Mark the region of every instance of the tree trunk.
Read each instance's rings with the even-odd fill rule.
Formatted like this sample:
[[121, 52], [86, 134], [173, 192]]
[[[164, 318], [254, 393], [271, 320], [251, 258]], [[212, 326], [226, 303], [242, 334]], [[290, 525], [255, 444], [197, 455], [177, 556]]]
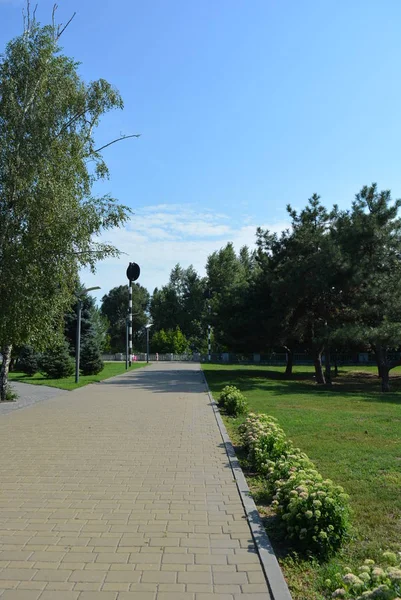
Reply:
[[382, 346], [375, 346], [375, 353], [376, 359], [378, 366], [378, 372], [381, 379], [381, 388], [382, 392], [390, 392], [389, 378], [389, 374], [391, 367], [388, 361], [387, 354], [387, 350]]
[[336, 352], [334, 359], [334, 373], [335, 377], [338, 377], [338, 365], [337, 358], [337, 354]]
[[382, 366], [379, 360], [378, 356], [378, 352], [375, 349], [375, 354], [377, 363], [378, 373], [378, 378], [381, 378], [382, 376]]
[[286, 367], [285, 374], [286, 376], [290, 376], [292, 375], [293, 365], [293, 352], [290, 348], [286, 347], [285, 348], [287, 352], [286, 355]]
[[0, 372], [0, 402], [4, 402], [7, 398], [8, 378], [9, 368], [11, 357], [12, 345], [5, 345], [2, 350], [3, 360]]
[[382, 365], [381, 368], [381, 381], [382, 379], [381, 386], [381, 391], [384, 392], [388, 392], [390, 391], [389, 378], [389, 373], [390, 369], [386, 366]]
[[316, 381], [317, 384], [325, 384], [325, 378], [322, 366], [322, 362], [321, 358], [322, 354], [322, 349], [318, 350], [314, 350], [314, 362]]
[[330, 347], [327, 343], [327, 345], [325, 349], [325, 373], [326, 383], [328, 386], [332, 386], [331, 367], [331, 360]]

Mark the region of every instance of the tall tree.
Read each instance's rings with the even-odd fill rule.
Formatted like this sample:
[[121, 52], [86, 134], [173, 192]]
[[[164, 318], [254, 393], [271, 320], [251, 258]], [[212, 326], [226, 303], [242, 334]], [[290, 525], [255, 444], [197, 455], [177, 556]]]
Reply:
[[[82, 344], [89, 334], [99, 348], [103, 350], [107, 342], [107, 335], [109, 324], [107, 319], [96, 305], [95, 299], [88, 294], [84, 294], [81, 301], [82, 305], [81, 314], [81, 334]], [[77, 323], [77, 299], [75, 298], [72, 306], [65, 316], [65, 321], [64, 334], [69, 344], [71, 353], [75, 354]], [[76, 291], [83, 289], [83, 285], [78, 285]]]
[[197, 273], [192, 265], [184, 270], [178, 263], [171, 272], [168, 284], [159, 289], [155, 288], [150, 305], [150, 312], [154, 326], [153, 335], [162, 330], [173, 330], [178, 326], [193, 348], [197, 350], [202, 343], [203, 332], [202, 325], [202, 315], [205, 304], [204, 292], [205, 286], [204, 281]]
[[220, 351], [226, 349], [238, 352], [249, 352], [261, 350], [265, 343], [260, 337], [259, 311], [257, 311], [255, 290], [254, 286], [256, 274], [259, 268], [254, 255], [247, 247], [243, 247], [237, 256], [233, 244], [229, 242], [225, 247], [211, 254], [208, 258], [206, 267], [209, 296], [210, 313], [205, 313], [205, 321], [211, 323], [213, 327], [216, 346]]
[[113, 246], [93, 241], [101, 231], [121, 225], [130, 211], [110, 197], [93, 198], [91, 194], [92, 185], [96, 179], [107, 177], [108, 171], [101, 152], [108, 145], [96, 147], [94, 134], [103, 114], [112, 109], [124, 107], [120, 95], [104, 78], [87, 84], [78, 76], [78, 62], [60, 53], [59, 40], [65, 28], [53, 24], [42, 27], [28, 14], [23, 34], [8, 44], [0, 61], [0, 341], [3, 357], [0, 381], [0, 396], [3, 401], [6, 396], [8, 369], [12, 346], [30, 343], [36, 347], [45, 345], [54, 335], [55, 328], [62, 327], [63, 316], [70, 306], [79, 268], [85, 264], [94, 269], [97, 260], [118, 253]]
[[344, 269], [340, 250], [333, 234], [336, 218], [336, 209], [329, 211], [321, 204], [319, 196], [315, 194], [310, 198], [306, 207], [298, 213], [288, 205], [287, 209], [291, 219], [291, 229], [285, 231], [279, 236], [258, 230], [259, 249], [267, 255], [261, 263], [270, 274], [271, 294], [275, 319], [280, 322], [280, 328], [277, 332], [278, 340], [284, 346], [292, 347], [293, 343], [306, 345], [313, 355], [317, 383], [326, 383], [326, 378], [330, 381], [330, 367], [324, 375], [322, 364], [322, 354], [325, 349], [327, 363], [330, 352], [330, 340], [339, 324], [339, 314], [343, 305], [343, 288], [346, 273]]
[[[112, 352], [125, 352], [126, 344], [126, 323], [128, 307], [128, 289], [127, 285], [122, 285], [109, 290], [111, 291], [102, 298], [101, 314], [108, 319], [109, 325], [108, 331], [110, 338], [110, 347]], [[149, 293], [141, 284], [134, 283], [132, 291], [133, 333], [133, 341], [134, 347], [138, 347], [143, 336], [143, 327], [148, 321], [147, 311], [149, 304]]]
[[400, 360], [392, 358], [391, 354], [400, 349], [401, 345], [401, 219], [399, 215], [401, 200], [392, 201], [390, 190], [378, 191], [376, 184], [363, 187], [356, 197], [350, 210], [339, 212], [336, 233], [343, 257], [348, 269], [348, 301], [349, 323], [340, 331], [347, 342], [358, 340], [362, 343], [368, 343], [376, 355], [379, 372], [382, 382], [382, 391], [389, 392], [389, 373], [391, 369], [400, 364]]

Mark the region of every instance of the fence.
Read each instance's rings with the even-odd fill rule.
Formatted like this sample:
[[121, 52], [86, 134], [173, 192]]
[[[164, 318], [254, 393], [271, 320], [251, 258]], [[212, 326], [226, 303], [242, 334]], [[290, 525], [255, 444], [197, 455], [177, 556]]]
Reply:
[[[199, 354], [177, 354], [170, 353], [166, 354], [149, 354], [149, 362], [166, 361], [193, 361], [198, 362], [201, 360]], [[116, 354], [103, 354], [101, 358], [105, 361], [126, 361], [126, 354], [118, 353]], [[137, 353], [132, 356], [132, 360], [142, 362], [147, 360], [147, 356], [146, 353]]]
[[[210, 359], [210, 363], [221, 364], [248, 364], [272, 366], [285, 366], [287, 361], [287, 355], [284, 353], [273, 353], [260, 353], [245, 354], [235, 353], [212, 353]], [[338, 366], [347, 365], [377, 365], [374, 353], [332, 353], [331, 358], [332, 364], [337, 363]], [[209, 362], [209, 358], [207, 354], [175, 354], [169, 353], [167, 354], [149, 354], [149, 361], [153, 362], [162, 361]], [[313, 365], [313, 358], [309, 355], [305, 353], [295, 353], [293, 359], [293, 365]], [[125, 354], [118, 353], [113, 355], [109, 354], [103, 355], [103, 360], [108, 361], [125, 361]], [[401, 353], [389, 353], [388, 357], [391, 361], [400, 359]], [[146, 353], [138, 353], [133, 360], [146, 361]], [[321, 361], [325, 362], [324, 354]]]

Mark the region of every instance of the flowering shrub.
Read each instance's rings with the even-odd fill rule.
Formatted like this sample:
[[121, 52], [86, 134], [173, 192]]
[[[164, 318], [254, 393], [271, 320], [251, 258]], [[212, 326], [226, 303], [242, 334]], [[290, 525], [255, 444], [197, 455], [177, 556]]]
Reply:
[[278, 424], [276, 418], [263, 414], [257, 415], [251, 412], [244, 423], [240, 426], [239, 430], [242, 435], [243, 442], [248, 451], [248, 459], [253, 468], [259, 473], [266, 474], [273, 468], [276, 462], [282, 457], [286, 456], [291, 449], [291, 444], [286, 438], [285, 434]]
[[[341, 576], [338, 572], [336, 579], [341, 581], [341, 587], [337, 587], [331, 595], [331, 598], [337, 598], [341, 600], [355, 599], [360, 600], [401, 600], [401, 553], [385, 552], [382, 554], [383, 562], [381, 566], [376, 564], [373, 560], [367, 559], [361, 567], [357, 570], [357, 574], [349, 572]], [[326, 584], [328, 589], [333, 589], [333, 585], [331, 581], [327, 579]]]
[[286, 479], [276, 481], [277, 490], [273, 503], [279, 516], [283, 522], [287, 538], [293, 540], [298, 545], [313, 553], [327, 555], [336, 550], [346, 538], [349, 526], [349, 520], [348, 497], [342, 487], [334, 485], [330, 479], [324, 479], [314, 468], [296, 470]]
[[219, 405], [224, 408], [227, 414], [231, 416], [237, 416], [246, 413], [248, 409], [248, 405], [245, 397], [236, 386], [225, 386], [222, 391], [219, 398]]
[[346, 537], [349, 527], [349, 518], [348, 497], [340, 486], [335, 486], [331, 480], [324, 480], [306, 454], [292, 444], [274, 418], [265, 414], [257, 415], [252, 412], [240, 427], [244, 445], [248, 450], [248, 457], [251, 464], [256, 471], [265, 475], [268, 490], [275, 495], [272, 504], [282, 522], [286, 536], [299, 546], [317, 554], [329, 554], [339, 547]]

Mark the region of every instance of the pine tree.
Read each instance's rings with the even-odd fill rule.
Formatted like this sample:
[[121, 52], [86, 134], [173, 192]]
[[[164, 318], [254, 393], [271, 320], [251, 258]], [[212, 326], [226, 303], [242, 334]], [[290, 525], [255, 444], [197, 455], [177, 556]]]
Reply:
[[38, 356], [34, 349], [30, 346], [27, 345], [22, 347], [18, 357], [18, 369], [22, 372], [30, 376], [32, 376], [39, 371]]
[[80, 354], [80, 370], [83, 375], [96, 375], [105, 367], [101, 355], [100, 348], [93, 331], [90, 331], [86, 336]]
[[69, 377], [74, 371], [74, 361], [70, 356], [67, 342], [63, 340], [58, 342], [52, 347], [45, 351], [41, 358], [40, 365], [40, 369], [49, 379], [57, 379]]

